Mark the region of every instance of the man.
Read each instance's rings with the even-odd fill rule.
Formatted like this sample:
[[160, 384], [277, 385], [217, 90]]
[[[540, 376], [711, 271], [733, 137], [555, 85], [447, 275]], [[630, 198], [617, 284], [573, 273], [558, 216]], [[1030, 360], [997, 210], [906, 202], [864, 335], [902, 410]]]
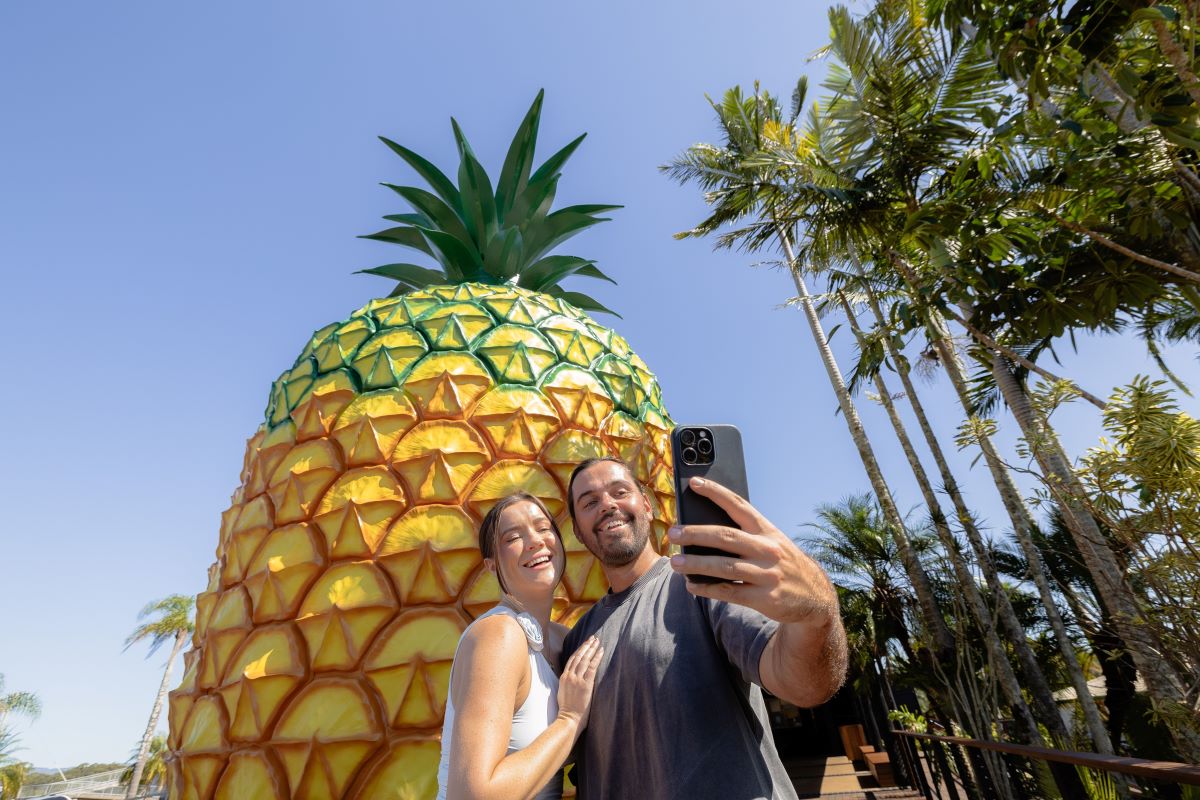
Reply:
[[[562, 655], [563, 662], [593, 633], [599, 637], [604, 650], [587, 727], [577, 747], [576, 783], [581, 800], [667, 799], [778, 800], [797, 797], [775, 749], [760, 687], [803, 708], [820, 704], [838, 690], [845, 673], [846, 647], [835, 591], [824, 571], [742, 498], [714, 482], [692, 478], [691, 488], [722, 506], [741, 530], [718, 526], [688, 526], [669, 530], [671, 544], [716, 546], [739, 557], [689, 555], [659, 557], [650, 543], [651, 505], [627, 465], [615, 458], [585, 460], [572, 474], [567, 497], [576, 536], [600, 561], [611, 589], [569, 632]], [[703, 574], [739, 582], [701, 583], [686, 580], [684, 574]]]

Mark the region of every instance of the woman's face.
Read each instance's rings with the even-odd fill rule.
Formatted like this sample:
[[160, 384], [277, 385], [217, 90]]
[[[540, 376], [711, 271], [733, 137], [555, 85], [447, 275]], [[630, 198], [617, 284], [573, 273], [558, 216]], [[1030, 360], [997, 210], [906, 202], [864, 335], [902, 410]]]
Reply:
[[560, 580], [565, 566], [565, 557], [562, 546], [550, 520], [537, 505], [528, 501], [519, 501], [504, 509], [500, 516], [496, 533], [494, 569], [499, 569], [508, 592], [519, 600], [543, 600], [552, 595]]

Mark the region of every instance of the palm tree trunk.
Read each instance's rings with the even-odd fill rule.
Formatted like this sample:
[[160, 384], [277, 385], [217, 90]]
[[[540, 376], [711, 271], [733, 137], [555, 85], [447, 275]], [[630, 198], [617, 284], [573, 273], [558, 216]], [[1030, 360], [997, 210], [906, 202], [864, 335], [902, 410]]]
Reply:
[[955, 644], [935, 599], [929, 579], [910, 543], [905, 526], [875, 456], [828, 342], [826, 335], [796, 260], [789, 236], [781, 225], [777, 225], [776, 231], [813, 337], [845, 420], [877, 498], [888, 522], [894, 527], [898, 548], [903, 566], [913, 586], [937, 659], [945, 661], [953, 659]]
[[[1014, 533], [1030, 568], [1030, 576], [1036, 587], [1058, 644], [1095, 748], [1099, 753], [1112, 754], [1113, 748], [1070, 641], [1046, 577], [1041, 557], [1032, 539], [1032, 519], [1012, 479], [988, 436], [980, 435], [979, 444], [1013, 526]], [[972, 415], [969, 395], [958, 352], [941, 317], [935, 314], [928, 314], [925, 320], [935, 346], [967, 416]], [[978, 535], [942, 452], [922, 409], [917, 413], [946, 485], [953, 488], [951, 495], [965, 530], [975, 547]], [[910, 291], [916, 291], [914, 272], [894, 253], [889, 259], [901, 274]], [[906, 363], [901, 369], [903, 381], [915, 411], [921, 404], [908, 376]], [[882, 324], [883, 316], [872, 289], [866, 286], [877, 319]], [[991, 559], [984, 559], [985, 573], [991, 586], [996, 577], [987, 574]], [[971, 310], [962, 306], [961, 312], [969, 318]], [[891, 342], [885, 338], [885, 346], [894, 353]], [[892, 356], [898, 364], [903, 360]]]
[[175, 634], [175, 639], [171, 653], [168, 659], [158, 693], [140, 746], [139, 752], [127, 793], [126, 798], [136, 797], [154, 733], [161, 711], [164, 699], [168, 691], [170, 678], [175, 660], [186, 642], [189, 634], [182, 630]]
[[[1008, 510], [1016, 537], [1029, 566], [1029, 576], [1036, 587], [1077, 697], [1096, 752], [1113, 755], [1112, 744], [1059, 611], [1038, 550], [1032, 539], [1030, 517], [1006, 469], [999, 459], [988, 437], [982, 437], [986, 461]], [[906, 361], [895, 349], [890, 339], [883, 337], [884, 345], [897, 370], [910, 403], [963, 529], [975, 552], [990, 588], [998, 599], [1003, 596], [1001, 611], [1010, 635], [1017, 641], [1015, 613], [1004, 592], [992, 561], [987, 555], [981, 535], [967, 506], [911, 379], [911, 372]], [[1031, 689], [1044, 717], [1049, 710], [1054, 710], [1054, 719], [1059, 719], [1055, 702], [1042, 673], [1024, 639], [1019, 639], [1023, 644], [1020, 654], [1024, 670], [1034, 684]], [[951, 358], [942, 357], [944, 364], [966, 413], [970, 413], [966, 387], [957, 353], [950, 342]], [[867, 297], [879, 325], [884, 325], [885, 321], [874, 290], [864, 281]], [[1064, 735], [1055, 729], [1048, 726], [1056, 736]]]
[[[1006, 590], [1001, 584], [977, 529], [970, 523], [975, 535], [971, 541], [978, 562], [983, 569], [995, 598], [997, 615], [1019, 659], [1035, 705], [1033, 710], [1029, 707], [989, 609], [951, 531], [932, 485], [898, 413], [882, 374], [876, 369], [873, 380], [927, 506], [936, 532], [985, 643], [1000, 686], [1015, 716], [1024, 727], [1016, 733], [1027, 745], [1044, 746], [1045, 742], [1035, 720], [1040, 721], [1060, 745], [1069, 744], [1070, 736], [1054, 701], [1050, 687], [1029, 645], [1026, 632], [1017, 617]], [[1051, 772], [1064, 798], [1085, 798], [1085, 791], [1074, 768], [1051, 764]], [[840, 291], [839, 298], [851, 327], [861, 346], [865, 338], [853, 309]]]
[[[991, 616], [954, 538], [927, 473], [917, 454], [881, 374], [877, 371], [873, 378], [883, 404], [930, 513], [931, 520], [979, 625], [987, 638], [990, 651], [996, 645], [993, 655], [1003, 654], [1003, 648], [991, 622]], [[1033, 695], [1040, 705], [1038, 718], [1055, 735], [1065, 739], [1068, 735], [1055, 706], [1049, 686], [1029, 646], [1026, 632], [1018, 619], [969, 511], [961, 507], [958, 512], [960, 523], [966, 531], [976, 558], [995, 597], [997, 614], [1020, 659]], [[851, 328], [861, 343], [864, 336], [852, 308], [842, 296], [841, 301]], [[1014, 675], [1012, 684], [1001, 683], [1007, 693], [1010, 686], [1016, 688], [1016, 695], [1009, 694], [1010, 704], [1025, 704]], [[934, 449], [939, 446], [922, 414], [921, 422], [928, 442]], [[904, 383], [909, 397], [916, 398], [910, 379]], [[903, 369], [889, 344], [888, 349], [899, 372]], [[1002, 659], [1004, 664], [1008, 663], [1005, 654]], [[916, 407], [923, 409], [917, 400]]]
[[[1082, 710], [1085, 722], [1097, 753], [1113, 755], [1113, 747], [1060, 613], [1040, 553], [1032, 538], [1032, 520], [1009, 473], [988, 436], [981, 435], [978, 440], [985, 460], [1013, 526], [1013, 532], [1029, 567], [1029, 576], [1036, 588]], [[908, 396], [960, 520], [973, 545], [979, 536], [941, 447], [933, 432], [911, 379], [907, 363], [898, 357], [886, 339], [885, 344], [895, 363]], [[970, 402], [965, 378], [956, 348], [944, 330], [940, 328], [934, 341], [944, 368], [966, 413], [970, 415]], [[872, 291], [868, 290], [878, 321], [884, 318]], [[988, 576], [990, 586], [994, 577]]]
[[[1116, 558], [1095, 520], [1083, 503], [1084, 489], [1071, 467], [1054, 431], [1034, 409], [1025, 389], [999, 354], [991, 354], [991, 367], [997, 383], [1032, 452], [1045, 473], [1047, 483], [1088, 570], [1109, 607], [1116, 627], [1145, 682], [1152, 704], [1170, 718], [1178, 718], [1177, 710], [1186, 705], [1186, 686], [1162, 654], [1154, 632], [1154, 622], [1145, 618]], [[1181, 757], [1194, 763], [1200, 761], [1200, 733], [1185, 722], [1169, 726], [1175, 748]]]

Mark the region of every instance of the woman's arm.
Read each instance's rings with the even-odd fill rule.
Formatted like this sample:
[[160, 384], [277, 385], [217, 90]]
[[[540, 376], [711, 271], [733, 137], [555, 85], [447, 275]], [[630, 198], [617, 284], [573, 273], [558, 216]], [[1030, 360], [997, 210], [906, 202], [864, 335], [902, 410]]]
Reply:
[[511, 619], [499, 615], [478, 622], [461, 644], [454, 666], [451, 689], [455, 714], [447, 792], [449, 800], [508, 800], [534, 797], [551, 779], [564, 762], [586, 721], [600, 650], [598, 641], [591, 639], [572, 657], [560, 679], [558, 716], [527, 748], [506, 755], [517, 692], [528, 670], [528, 653], [525, 634]]

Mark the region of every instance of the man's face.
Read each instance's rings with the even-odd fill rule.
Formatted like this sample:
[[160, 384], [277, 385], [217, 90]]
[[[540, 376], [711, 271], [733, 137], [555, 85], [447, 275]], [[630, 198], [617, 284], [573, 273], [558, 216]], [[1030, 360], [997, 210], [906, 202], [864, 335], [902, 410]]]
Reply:
[[635, 560], [647, 546], [650, 532], [651, 510], [649, 502], [625, 467], [614, 462], [605, 461], [594, 464], [576, 477], [573, 487], [573, 498], [576, 524], [575, 535], [604, 565], [612, 567], [624, 566]]

